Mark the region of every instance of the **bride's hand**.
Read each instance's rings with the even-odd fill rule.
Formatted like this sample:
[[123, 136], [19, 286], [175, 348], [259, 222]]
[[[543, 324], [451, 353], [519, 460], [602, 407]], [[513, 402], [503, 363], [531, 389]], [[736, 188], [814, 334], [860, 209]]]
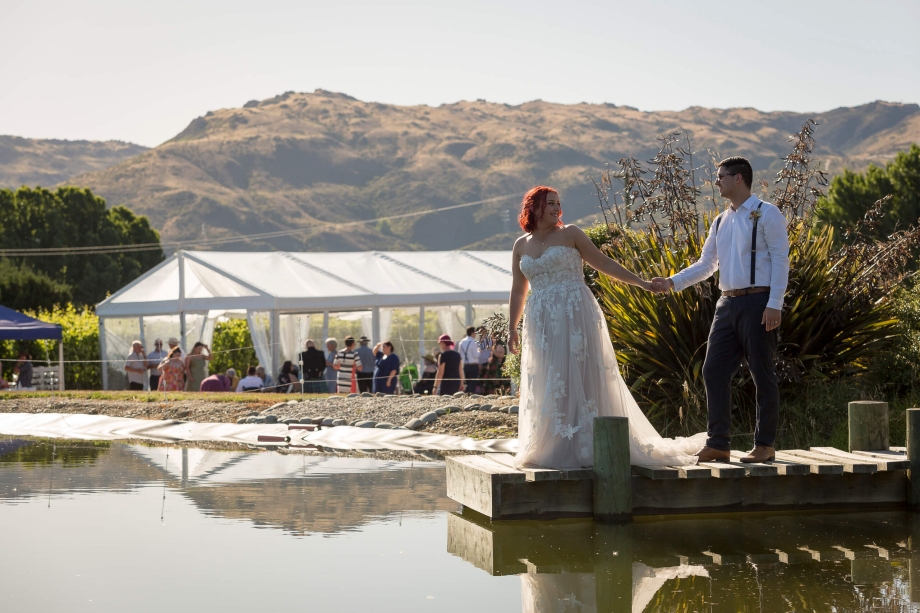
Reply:
[[509, 349], [511, 353], [516, 354], [519, 352], [519, 338], [518, 331], [515, 329], [510, 332], [509, 341]]
[[654, 292], [655, 290], [654, 284], [652, 282], [644, 280], [640, 280], [640, 281], [637, 285], [641, 288], [645, 290], [650, 292]]

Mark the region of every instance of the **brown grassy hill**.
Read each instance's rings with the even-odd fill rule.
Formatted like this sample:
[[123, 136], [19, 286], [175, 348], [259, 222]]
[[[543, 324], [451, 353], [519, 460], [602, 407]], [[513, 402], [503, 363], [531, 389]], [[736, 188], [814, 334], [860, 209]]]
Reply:
[[[301, 234], [264, 241], [239, 242], [219, 247], [225, 249], [350, 250], [423, 248], [447, 249], [470, 245], [494, 246], [494, 235], [507, 233], [500, 212], [515, 209], [523, 190], [540, 182], [560, 187], [567, 221], [594, 215], [597, 202], [587, 175], [599, 175], [605, 165], [629, 154], [648, 159], [656, 149], [656, 136], [681, 127], [691, 133], [696, 151], [717, 150], [721, 155], [744, 154], [768, 177], [788, 150], [787, 138], [810, 116], [818, 120], [819, 156], [831, 171], [886, 161], [910, 142], [920, 140], [920, 106], [880, 102], [814, 114], [783, 112], [767, 113], [748, 108], [720, 110], [694, 107], [678, 112], [649, 112], [606, 104], [564, 105], [538, 101], [513, 106], [482, 101], [409, 107], [363, 102], [345, 95], [321, 91], [313, 93], [288, 93], [236, 109], [223, 109], [198, 118], [171, 141], [108, 169], [72, 178], [71, 183], [89, 186], [115, 204], [124, 204], [150, 218], [166, 239], [193, 242], [197, 239], [304, 228]], [[506, 200], [434, 214], [395, 220], [391, 223], [340, 227], [324, 224], [369, 220], [506, 195], [514, 195]]]
[[24, 185], [32, 186], [39, 185], [49, 187], [62, 182], [76, 175], [106, 169], [145, 151], [147, 147], [119, 141], [107, 141], [103, 142], [31, 139], [12, 136], [0, 135], [0, 187], [16, 189]]

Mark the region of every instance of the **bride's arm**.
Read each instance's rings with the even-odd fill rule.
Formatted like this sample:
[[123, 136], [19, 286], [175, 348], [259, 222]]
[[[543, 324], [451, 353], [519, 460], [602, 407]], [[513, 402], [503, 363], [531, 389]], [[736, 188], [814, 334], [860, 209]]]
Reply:
[[640, 287], [648, 291], [652, 289], [651, 282], [644, 280], [601, 252], [581, 229], [574, 225], [566, 226], [566, 231], [571, 233], [574, 238], [576, 247], [580, 252], [583, 260], [594, 269], [615, 279], [628, 284]]
[[529, 284], [526, 278], [520, 270], [521, 244], [521, 239], [517, 240], [514, 246], [512, 254], [512, 269], [513, 279], [509, 302], [510, 321], [509, 324], [509, 348], [512, 353], [518, 353], [519, 349], [519, 341], [517, 329], [518, 323], [522, 315], [523, 311]]

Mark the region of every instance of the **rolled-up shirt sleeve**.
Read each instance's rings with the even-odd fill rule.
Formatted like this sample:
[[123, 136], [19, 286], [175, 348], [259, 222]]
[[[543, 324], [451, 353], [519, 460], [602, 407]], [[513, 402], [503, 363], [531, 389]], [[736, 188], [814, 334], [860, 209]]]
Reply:
[[669, 277], [674, 283], [674, 290], [679, 292], [708, 278], [714, 274], [718, 268], [719, 263], [717, 249], [717, 237], [716, 226], [714, 222], [710, 227], [709, 232], [704, 243], [701, 255], [698, 261], [685, 269]]
[[770, 293], [767, 308], [781, 310], [787, 286], [790, 266], [789, 259], [789, 247], [786, 218], [777, 207], [769, 207], [764, 216], [764, 236], [771, 263]]

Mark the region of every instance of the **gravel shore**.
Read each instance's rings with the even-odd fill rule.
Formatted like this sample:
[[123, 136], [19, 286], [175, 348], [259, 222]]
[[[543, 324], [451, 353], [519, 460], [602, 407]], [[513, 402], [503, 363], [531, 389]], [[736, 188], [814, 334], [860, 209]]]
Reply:
[[414, 430], [480, 438], [513, 438], [517, 436], [517, 397], [465, 395], [459, 397], [399, 396], [344, 397], [338, 396], [301, 400], [295, 396], [289, 401], [256, 411], [251, 403], [225, 402], [210, 398], [163, 402], [137, 402], [83, 398], [19, 398], [9, 396], [0, 401], [0, 412], [51, 413], [81, 413], [145, 419], [173, 419], [189, 421], [234, 423], [245, 421], [258, 423], [291, 420], [330, 424], [333, 420], [338, 425], [361, 423], [366, 427], [375, 422], [383, 427], [408, 427]]

